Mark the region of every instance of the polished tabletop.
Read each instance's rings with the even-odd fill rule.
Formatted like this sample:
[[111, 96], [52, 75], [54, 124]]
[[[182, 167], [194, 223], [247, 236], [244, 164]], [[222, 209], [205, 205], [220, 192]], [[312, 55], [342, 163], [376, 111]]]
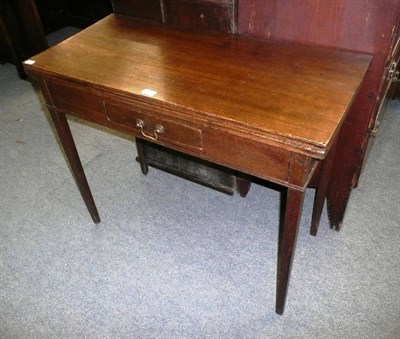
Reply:
[[66, 80], [70, 79], [103, 90], [111, 89], [123, 95], [179, 111], [190, 112], [193, 116], [211, 123], [229, 125], [230, 129], [256, 136], [272, 144], [280, 144], [284, 147], [317, 158], [324, 158], [332, 140], [340, 126], [371, 60], [369, 55], [291, 44], [272, 42], [242, 36], [177, 29], [158, 24], [145, 25], [141, 22], [121, 15], [112, 14], [94, 25], [78, 33], [79, 39], [73, 37], [32, 58], [33, 64], [24, 67], [33, 73], [38, 72]]

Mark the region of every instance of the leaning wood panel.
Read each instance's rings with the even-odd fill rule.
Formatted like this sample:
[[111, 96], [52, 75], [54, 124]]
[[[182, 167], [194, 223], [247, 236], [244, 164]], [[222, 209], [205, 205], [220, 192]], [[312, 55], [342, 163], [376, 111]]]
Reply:
[[162, 13], [162, 9], [160, 4], [160, 0], [112, 0], [114, 11], [117, 14], [122, 14], [127, 15], [138, 18], [147, 19], [158, 21], [163, 21]]
[[244, 34], [251, 34], [268, 39], [289, 41], [373, 53], [387, 54], [387, 49], [391, 42], [393, 25], [396, 21], [398, 13], [399, 1], [395, 0], [309, 0], [296, 1], [288, 0], [248, 0], [239, 2], [239, 33]]
[[165, 22], [183, 27], [189, 27], [198, 29], [232, 33], [236, 33], [236, 0], [163, 0], [164, 4]]

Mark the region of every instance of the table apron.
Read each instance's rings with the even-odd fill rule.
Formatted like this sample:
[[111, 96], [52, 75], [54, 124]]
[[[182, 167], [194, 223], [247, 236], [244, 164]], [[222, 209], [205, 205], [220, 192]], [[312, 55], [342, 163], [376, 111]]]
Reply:
[[[272, 182], [303, 191], [306, 187], [319, 161], [303, 154], [251, 139], [251, 134], [248, 136], [240, 135], [234, 131], [228, 131], [228, 128], [222, 129], [203, 120], [187, 115], [122, 97], [84, 86], [62, 81], [45, 80], [46, 93], [45, 98], [49, 107], [62, 114], [67, 114], [108, 127], [112, 129], [168, 147]], [[155, 132], [158, 125], [163, 129], [162, 133]], [[139, 121], [144, 125], [138, 126]]]

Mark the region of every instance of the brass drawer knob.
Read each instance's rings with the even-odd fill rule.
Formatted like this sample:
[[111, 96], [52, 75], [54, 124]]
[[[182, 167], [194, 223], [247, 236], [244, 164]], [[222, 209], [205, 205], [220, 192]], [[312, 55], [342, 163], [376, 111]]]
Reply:
[[165, 127], [160, 124], [156, 124], [154, 128], [153, 133], [154, 135], [149, 134], [144, 131], [145, 123], [142, 119], [136, 119], [136, 126], [139, 127], [143, 136], [152, 140], [157, 140], [159, 135], [159, 134], [163, 134], [165, 131]]
[[159, 124], [158, 124], [156, 125], [155, 126], [154, 131], [155, 135], [159, 134], [163, 134], [165, 130], [163, 126]]

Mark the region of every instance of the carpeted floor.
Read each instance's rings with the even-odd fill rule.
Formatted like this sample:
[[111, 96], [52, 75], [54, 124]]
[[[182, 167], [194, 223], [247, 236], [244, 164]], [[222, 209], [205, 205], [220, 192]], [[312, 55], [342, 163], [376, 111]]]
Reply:
[[305, 338], [400, 338], [400, 102], [391, 102], [357, 188], [353, 191], [341, 233], [330, 230], [324, 212], [318, 237], [309, 236], [313, 191], [307, 191], [285, 314], [280, 317], [274, 313], [279, 192], [254, 183], [247, 198], [225, 195], [154, 169], [144, 176], [135, 160], [136, 151], [133, 140], [74, 121], [71, 126], [102, 221], [99, 225], [93, 224], [63, 157], [40, 99], [30, 83], [19, 79], [13, 66], [5, 63], [0, 69], [0, 338]]

